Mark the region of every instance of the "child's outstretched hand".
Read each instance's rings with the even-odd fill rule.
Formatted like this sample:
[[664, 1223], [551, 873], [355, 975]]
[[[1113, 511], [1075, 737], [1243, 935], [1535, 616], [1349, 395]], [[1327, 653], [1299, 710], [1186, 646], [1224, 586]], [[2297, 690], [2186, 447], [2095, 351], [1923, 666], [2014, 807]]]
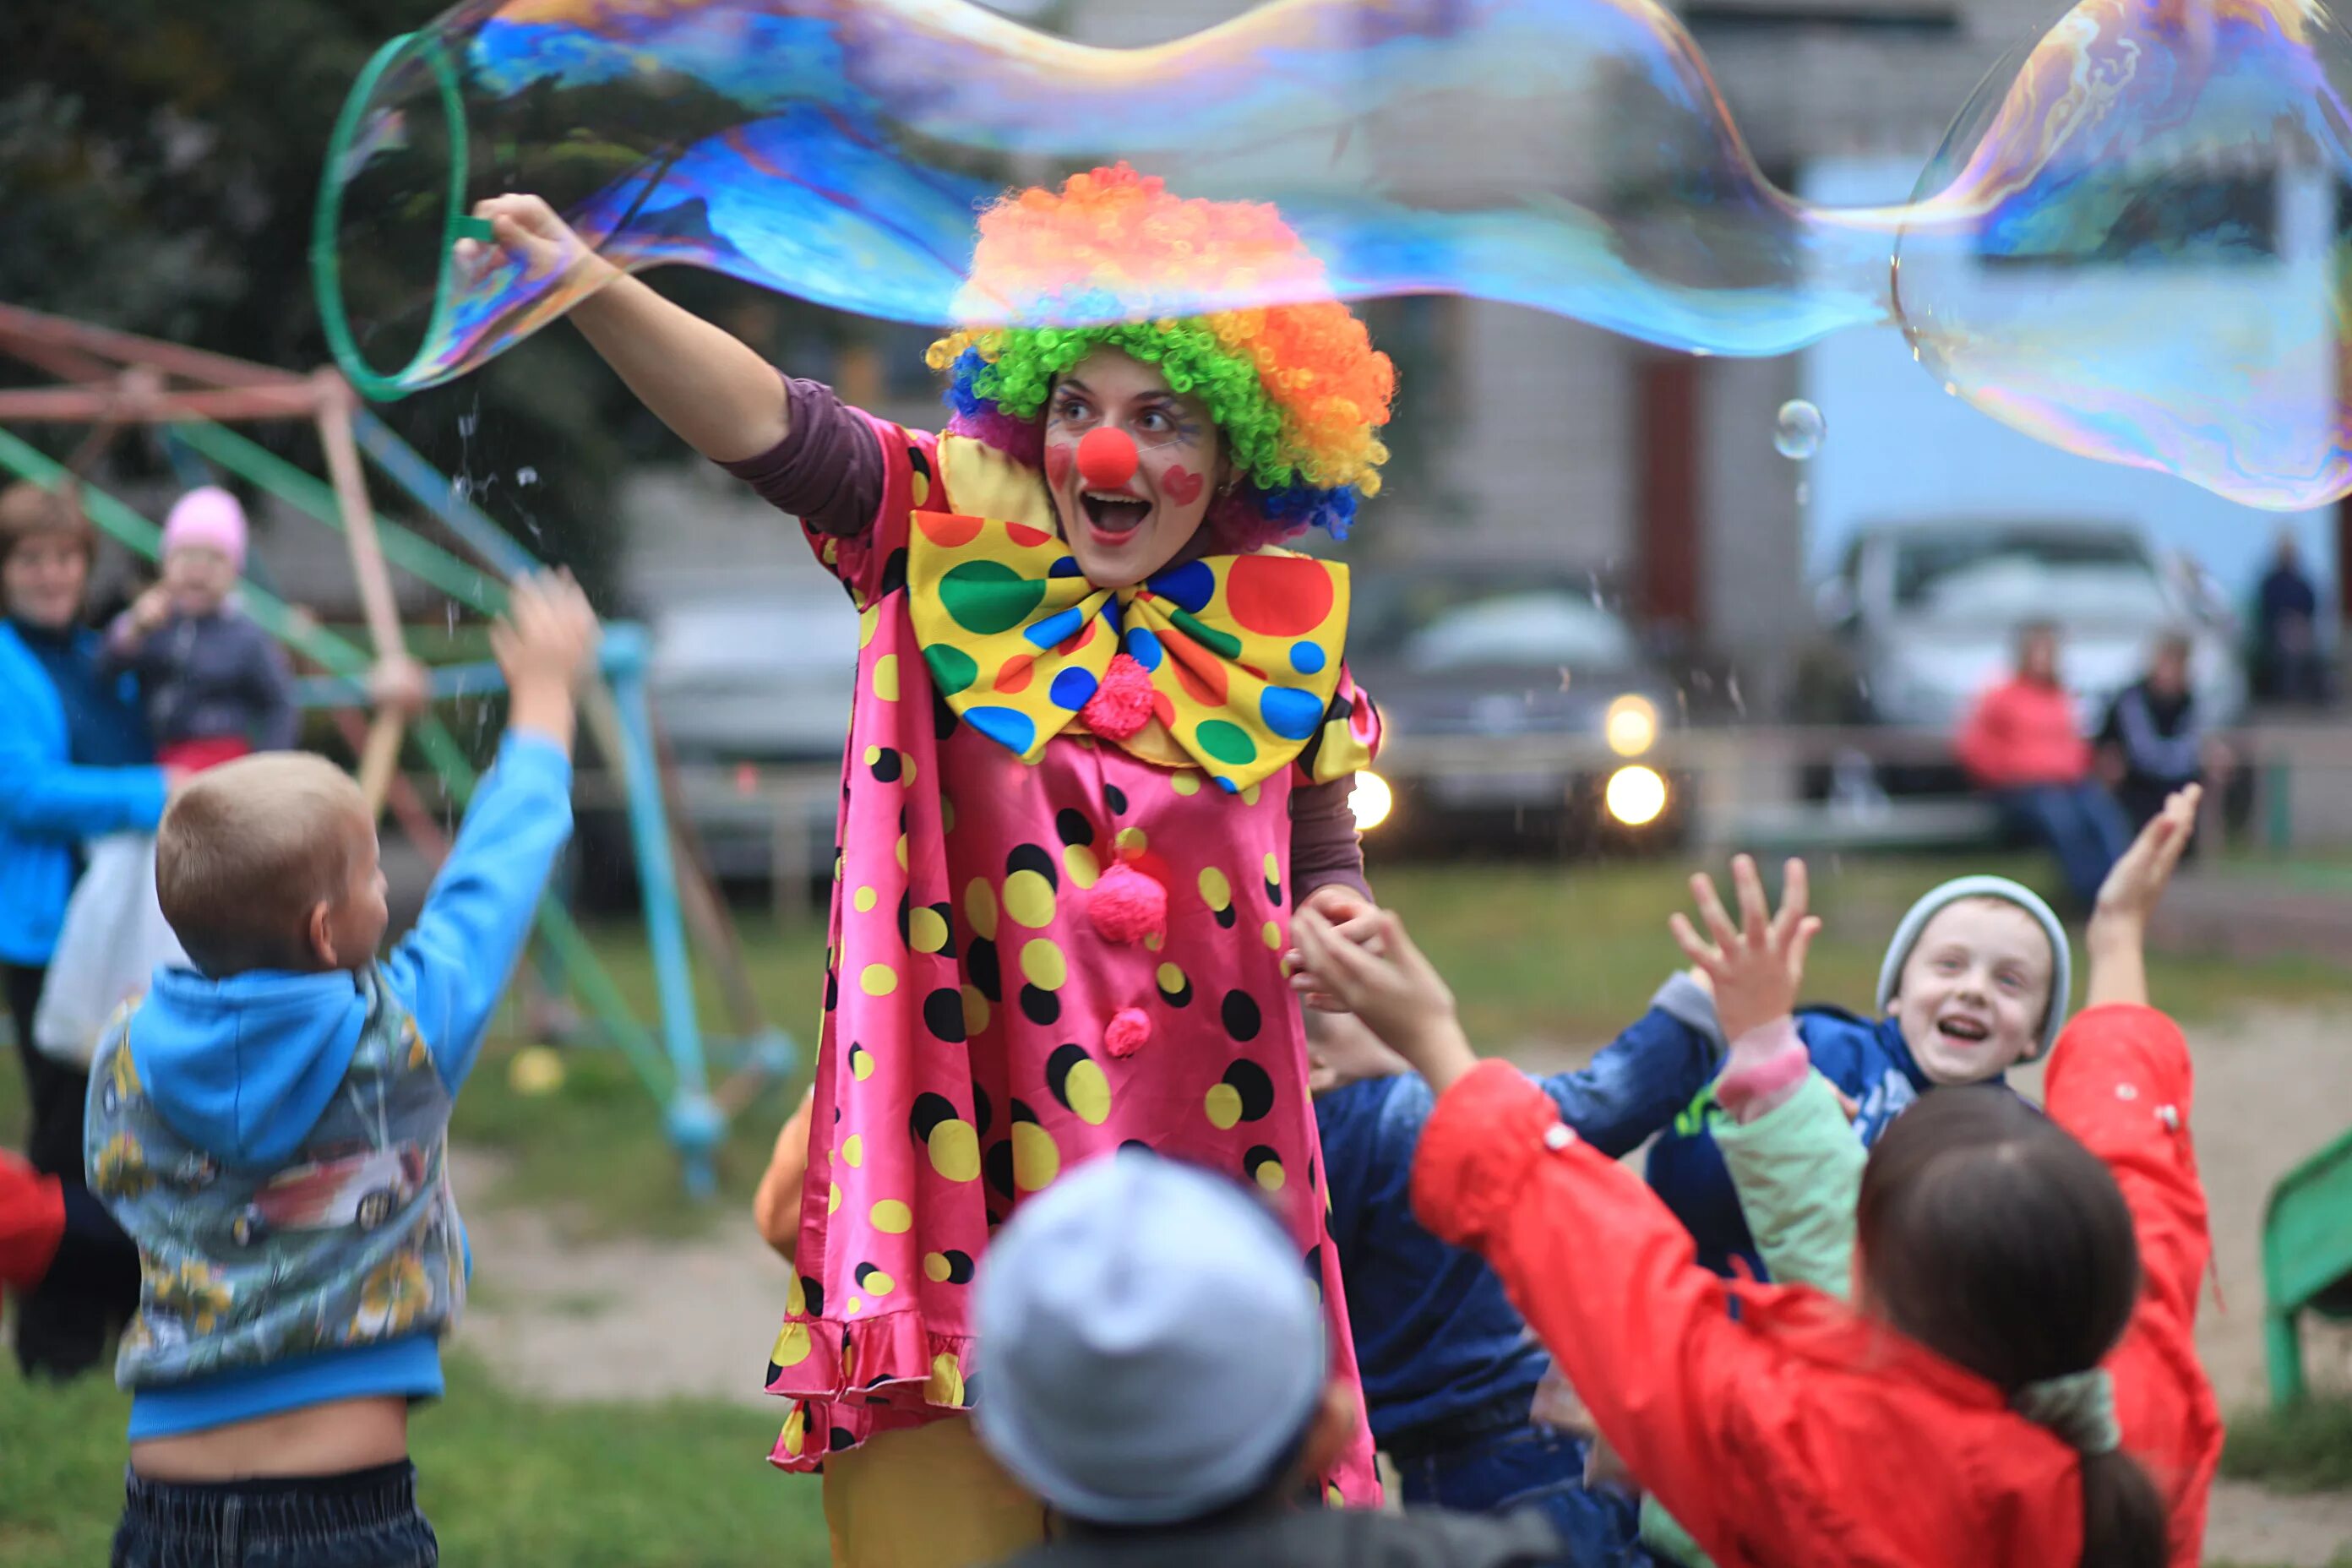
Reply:
[[2114, 1004], [2145, 1005], [2147, 1000], [2144, 947], [2147, 925], [2176, 870], [2195, 827], [2202, 787], [2193, 784], [2174, 794], [2111, 869], [2097, 896], [2086, 937], [2090, 961], [2085, 1007]]
[[541, 573], [520, 578], [513, 584], [508, 615], [491, 628], [491, 644], [510, 691], [509, 727], [547, 732], [569, 745], [572, 731], [574, 692], [593, 662], [600, 634], [597, 619], [584, 594], [568, 573]]
[[2130, 921], [2143, 928], [2164, 893], [2193, 833], [2203, 788], [2194, 784], [2174, 793], [2111, 870], [2098, 891], [2092, 919], [2093, 927]]
[[1393, 911], [1380, 910], [1368, 941], [1350, 941], [1314, 908], [1300, 909], [1292, 929], [1303, 960], [1322, 984], [1379, 1038], [1398, 1053], [1440, 1093], [1477, 1063], [1460, 1029], [1452, 992], [1422, 953], [1413, 946]]
[[1755, 1028], [1792, 1014], [1802, 978], [1807, 951], [1822, 922], [1808, 913], [1809, 885], [1802, 860], [1787, 861], [1782, 902], [1778, 915], [1771, 912], [1753, 858], [1743, 855], [1733, 860], [1734, 892], [1742, 912], [1742, 925], [1735, 927], [1706, 873], [1692, 876], [1690, 886], [1712, 940], [1703, 939], [1685, 916], [1677, 911], [1670, 919], [1671, 931], [1687, 957], [1712, 983], [1718, 1018], [1726, 1040], [1736, 1041]]

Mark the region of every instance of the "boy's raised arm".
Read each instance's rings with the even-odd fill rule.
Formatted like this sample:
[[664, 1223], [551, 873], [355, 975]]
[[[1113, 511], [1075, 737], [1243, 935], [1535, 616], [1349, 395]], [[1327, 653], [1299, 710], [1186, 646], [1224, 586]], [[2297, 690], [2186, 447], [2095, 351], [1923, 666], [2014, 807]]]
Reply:
[[507, 619], [493, 629], [493, 644], [509, 687], [509, 720], [498, 763], [469, 806], [463, 826], [415, 926], [383, 966], [386, 982], [410, 1010], [450, 1092], [461, 1088], [522, 948], [556, 856], [570, 838], [573, 691], [593, 659], [598, 626], [584, 596], [569, 577], [543, 577], [517, 583]]

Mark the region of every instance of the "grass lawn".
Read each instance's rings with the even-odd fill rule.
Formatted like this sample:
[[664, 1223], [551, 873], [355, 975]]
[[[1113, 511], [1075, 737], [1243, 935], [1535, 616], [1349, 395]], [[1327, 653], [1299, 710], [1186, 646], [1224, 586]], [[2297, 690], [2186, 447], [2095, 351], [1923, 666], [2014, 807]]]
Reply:
[[[723, 1405], [550, 1405], [503, 1394], [481, 1369], [459, 1357], [450, 1363], [448, 1399], [418, 1412], [411, 1429], [424, 1505], [449, 1563], [576, 1568], [814, 1568], [829, 1560], [816, 1481], [776, 1473], [760, 1461], [775, 1426], [767, 1412]], [[10, 1363], [0, 1377], [0, 1560], [11, 1568], [83, 1568], [104, 1562], [121, 1504], [128, 1399], [100, 1377], [60, 1388], [23, 1384]]]

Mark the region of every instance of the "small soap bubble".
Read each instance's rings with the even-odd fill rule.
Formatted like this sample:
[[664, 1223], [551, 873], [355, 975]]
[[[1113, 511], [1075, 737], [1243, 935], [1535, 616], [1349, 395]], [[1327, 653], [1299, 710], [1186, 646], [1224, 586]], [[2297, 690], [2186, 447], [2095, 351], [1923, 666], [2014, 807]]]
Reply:
[[538, 483], [539, 476], [535, 467], [527, 466], [519, 469], [516, 477], [518, 485], [527, 486]]
[[1781, 456], [1794, 461], [1807, 461], [1818, 453], [1826, 434], [1826, 421], [1821, 410], [1809, 400], [1794, 399], [1783, 404], [1778, 412], [1773, 437], [1774, 446]]

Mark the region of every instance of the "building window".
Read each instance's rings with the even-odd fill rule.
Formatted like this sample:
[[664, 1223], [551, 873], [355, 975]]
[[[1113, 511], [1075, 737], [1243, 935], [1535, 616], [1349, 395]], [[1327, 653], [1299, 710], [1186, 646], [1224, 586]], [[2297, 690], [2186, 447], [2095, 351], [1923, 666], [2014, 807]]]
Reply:
[[[2114, 178], [2105, 182], [2085, 181], [2075, 190], [2050, 199], [2071, 210], [2074, 221], [2064, 225], [1989, 224], [1979, 242], [1979, 260], [1989, 268], [2043, 268], [2233, 265], [2272, 261], [2279, 256], [2280, 188], [2274, 171], [2227, 174], [2182, 168], [2157, 177]], [[2099, 232], [2087, 222], [2103, 212], [2111, 214]]]

